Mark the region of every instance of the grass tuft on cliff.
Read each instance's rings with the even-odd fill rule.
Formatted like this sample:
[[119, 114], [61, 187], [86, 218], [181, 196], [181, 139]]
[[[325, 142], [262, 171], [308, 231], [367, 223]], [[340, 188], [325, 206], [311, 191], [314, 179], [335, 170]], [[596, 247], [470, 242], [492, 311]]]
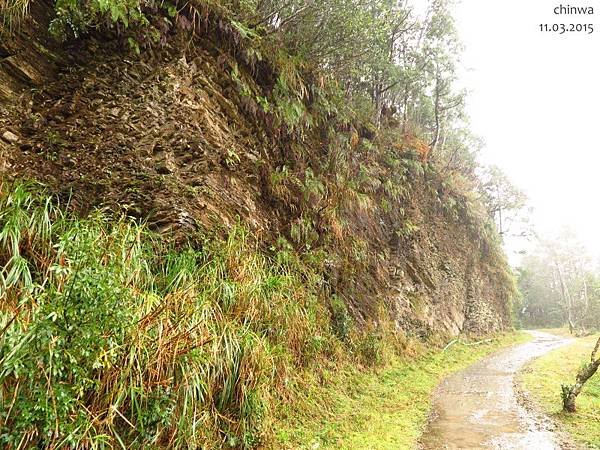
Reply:
[[0, 193], [0, 441], [5, 448], [51, 447], [122, 448], [187, 448], [254, 447], [266, 437], [273, 401], [293, 372], [325, 354], [335, 354], [338, 343], [330, 329], [326, 312], [314, 296], [311, 275], [300, 272], [292, 256], [280, 251], [270, 259], [256, 249], [245, 230], [234, 228], [225, 240], [206, 240], [200, 249], [188, 245], [176, 249], [128, 218], [111, 218], [100, 210], [83, 219], [61, 212], [47, 196], [37, 194], [31, 186], [3, 184]]

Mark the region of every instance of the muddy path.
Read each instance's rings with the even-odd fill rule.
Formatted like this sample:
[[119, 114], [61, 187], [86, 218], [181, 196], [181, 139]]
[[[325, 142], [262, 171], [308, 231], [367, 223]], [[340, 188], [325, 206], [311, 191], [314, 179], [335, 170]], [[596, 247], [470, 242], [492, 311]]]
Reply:
[[562, 436], [553, 430], [553, 424], [549, 419], [522, 406], [514, 381], [516, 373], [529, 361], [563, 345], [569, 344], [572, 340], [537, 331], [531, 331], [534, 337], [533, 341], [505, 350], [488, 357], [465, 370], [453, 375], [442, 382], [435, 393], [432, 419], [422, 439], [421, 448], [426, 450], [453, 449], [523, 449], [548, 450], [574, 448]]

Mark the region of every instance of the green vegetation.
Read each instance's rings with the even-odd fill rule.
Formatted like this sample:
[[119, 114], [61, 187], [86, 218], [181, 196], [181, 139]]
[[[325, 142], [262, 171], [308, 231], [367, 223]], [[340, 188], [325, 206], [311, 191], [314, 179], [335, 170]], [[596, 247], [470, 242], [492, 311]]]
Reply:
[[[409, 199], [411, 187], [423, 179], [449, 218], [466, 223], [498, 269], [506, 286], [513, 282], [503, 257], [495, 217], [507, 209], [522, 207], [522, 199], [496, 168], [487, 172], [494, 175], [481, 180], [476, 155], [482, 144], [465, 126], [464, 92], [456, 86], [456, 67], [460, 57], [461, 48], [451, 11], [452, 0], [430, 0], [421, 12], [410, 3], [393, 0], [328, 0], [316, 1], [294, 0], [204, 0], [161, 2], [150, 0], [96, 0], [89, 2], [62, 0], [55, 2], [51, 30], [60, 39], [82, 39], [87, 29], [139, 52], [155, 49], [175, 40], [174, 36], [197, 37], [217, 42], [225, 57], [219, 62], [243, 99], [245, 114], [257, 120], [285, 156], [283, 161], [269, 161], [271, 174], [286, 169], [291, 181], [300, 182], [314, 191], [306, 204], [312, 207], [316, 196], [323, 202], [297, 220], [318, 223], [324, 218], [307, 216], [339, 214], [343, 202], [352, 199], [364, 206], [381, 205], [382, 210], [395, 212], [394, 203]], [[0, 5], [0, 16], [7, 23], [27, 13], [27, 0], [17, 0], [26, 4], [18, 9]], [[420, 225], [407, 220], [397, 226], [399, 238], [409, 238]], [[240, 156], [230, 151], [224, 161], [233, 169]], [[316, 149], [322, 146], [322, 160], [317, 162]], [[366, 199], [382, 193], [386, 198]], [[295, 195], [296, 185], [286, 192]]]
[[244, 230], [233, 229], [226, 240], [205, 240], [201, 248], [168, 246], [144, 228], [124, 218], [114, 220], [99, 211], [82, 220], [55, 209], [49, 197], [37, 195], [24, 185], [0, 187], [0, 295], [2, 307], [0, 314], [0, 441], [5, 447], [24, 448], [34, 445], [61, 448], [80, 446], [95, 448], [171, 446], [177, 448], [234, 446], [253, 447], [264, 438], [274, 399], [271, 392], [281, 390], [290, 373], [328, 354], [334, 354], [339, 343], [330, 331], [326, 312], [314, 296], [314, 280], [309, 273], [298, 272], [294, 256], [282, 250], [269, 259], [259, 253]]
[[509, 345], [527, 341], [532, 337], [524, 332], [495, 337], [492, 341], [479, 344], [475, 342], [458, 342], [444, 351], [428, 349], [423, 344], [410, 350], [418, 355], [395, 358], [389, 366], [373, 374], [348, 367], [343, 370], [332, 369], [321, 374], [321, 380], [305, 380], [303, 387], [294, 404], [286, 407], [279, 412], [281, 423], [277, 434], [280, 445], [286, 448], [302, 449], [319, 448], [342, 449], [413, 449], [427, 421], [433, 391], [444, 376], [461, 369], [497, 349]]
[[561, 327], [563, 328], [544, 328], [538, 330], [544, 332], [558, 336], [567, 337], [571, 337], [572, 335], [569, 329], [565, 327]]
[[[91, 30], [109, 37], [120, 36], [120, 40], [136, 52], [164, 44], [175, 32], [212, 33], [237, 57], [229, 70], [243, 96], [253, 103], [256, 114], [274, 114], [292, 133], [299, 134], [333, 116], [340, 116], [346, 121], [359, 120], [356, 128], [374, 131], [380, 126], [394, 122], [400, 138], [419, 136], [422, 145], [408, 139], [402, 150], [421, 150], [444, 158], [446, 167], [464, 173], [473, 162], [472, 153], [477, 150], [475, 142], [463, 125], [463, 92], [454, 87], [456, 62], [459, 56], [460, 48], [448, 0], [431, 0], [424, 15], [419, 16], [410, 4], [393, 0], [325, 0], [317, 1], [293, 0], [242, 1], [226, 0], [204, 0], [161, 2], [150, 0], [59, 0], [54, 3], [54, 12], [50, 27], [53, 35], [60, 40], [79, 38]], [[17, 23], [28, 14], [29, 0], [11, 0], [0, 4], [0, 31], [13, 32]], [[256, 71], [258, 86], [244, 73], [247, 68]]]
[[577, 440], [593, 448], [600, 448], [600, 377], [591, 378], [585, 385], [581, 393], [577, 398], [577, 413], [563, 413], [563, 405], [561, 397], [561, 385], [573, 383], [576, 375], [583, 363], [589, 361], [590, 355], [598, 338], [597, 335], [578, 339], [567, 346], [553, 351], [536, 360], [525, 369], [520, 378], [525, 390], [532, 394], [534, 400], [540, 405], [543, 410], [556, 420]]

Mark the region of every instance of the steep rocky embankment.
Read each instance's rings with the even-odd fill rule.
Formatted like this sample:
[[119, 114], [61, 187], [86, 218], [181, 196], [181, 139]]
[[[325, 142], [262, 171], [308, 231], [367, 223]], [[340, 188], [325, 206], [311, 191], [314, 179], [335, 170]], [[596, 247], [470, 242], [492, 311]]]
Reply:
[[[293, 127], [278, 123], [268, 108], [262, 108], [255, 98], [271, 95], [280, 69], [257, 62], [241, 50], [245, 41], [220, 22], [204, 28], [193, 41], [176, 35], [163, 47], [145, 51], [139, 56], [120, 49], [120, 45], [92, 37], [69, 46], [58, 46], [46, 33], [45, 7], [34, 4], [34, 13], [16, 35], [0, 46], [0, 90], [3, 106], [0, 117], [0, 135], [10, 131], [0, 143], [2, 179], [25, 178], [43, 181], [75, 210], [84, 212], [102, 204], [146, 220], [152, 228], [180, 239], [189, 230], [224, 233], [238, 222], [250, 229], [266, 252], [284, 236], [298, 252], [321, 252], [326, 293], [343, 300], [353, 320], [363, 325], [389, 317], [407, 334], [425, 337], [435, 333], [452, 334], [469, 331], [483, 333], [509, 327], [512, 286], [505, 261], [480, 213], [471, 209], [468, 196], [446, 181], [438, 172], [398, 146], [398, 138], [384, 129], [376, 133], [364, 125], [317, 112], [318, 96], [312, 92], [302, 94], [302, 120], [314, 125]], [[331, 305], [334, 320], [339, 311]]]

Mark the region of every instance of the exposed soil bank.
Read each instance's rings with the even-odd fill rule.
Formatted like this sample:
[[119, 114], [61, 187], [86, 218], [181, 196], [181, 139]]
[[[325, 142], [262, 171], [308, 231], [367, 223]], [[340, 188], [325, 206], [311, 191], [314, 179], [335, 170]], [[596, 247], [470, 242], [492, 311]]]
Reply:
[[514, 387], [514, 375], [530, 360], [571, 342], [572, 340], [537, 331], [531, 331], [534, 341], [500, 352], [485, 359], [467, 369], [448, 378], [440, 384], [434, 396], [434, 411], [431, 422], [421, 442], [423, 449], [485, 449], [489, 448], [506, 449], [560, 449], [566, 447], [552, 430], [552, 425], [550, 421], [527, 410], [519, 403], [517, 393]]

